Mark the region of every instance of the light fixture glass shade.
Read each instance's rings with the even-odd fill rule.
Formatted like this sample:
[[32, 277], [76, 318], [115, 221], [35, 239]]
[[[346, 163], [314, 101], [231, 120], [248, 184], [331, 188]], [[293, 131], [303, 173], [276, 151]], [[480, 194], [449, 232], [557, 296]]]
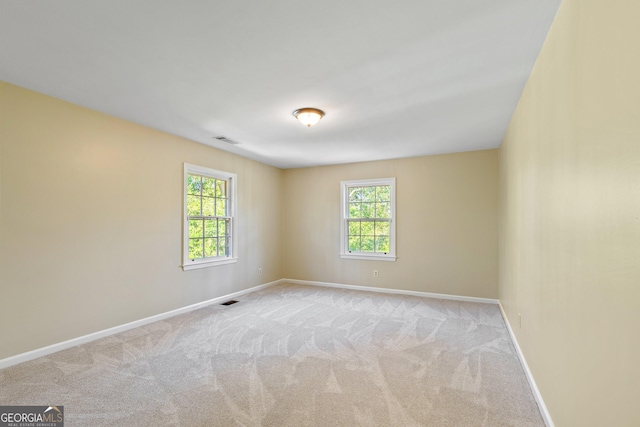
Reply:
[[315, 124], [319, 122], [324, 115], [324, 111], [314, 108], [301, 108], [293, 112], [293, 116], [297, 118], [304, 126], [310, 127]]

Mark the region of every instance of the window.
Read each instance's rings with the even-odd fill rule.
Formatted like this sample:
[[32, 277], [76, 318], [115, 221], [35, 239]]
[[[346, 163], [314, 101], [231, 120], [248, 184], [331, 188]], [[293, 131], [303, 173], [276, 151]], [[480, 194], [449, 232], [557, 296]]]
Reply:
[[184, 164], [184, 226], [183, 269], [186, 270], [236, 262], [235, 250], [236, 182], [237, 178], [235, 174], [188, 164]]
[[342, 188], [341, 195], [341, 258], [369, 259], [395, 261], [395, 178], [349, 181], [340, 182]]

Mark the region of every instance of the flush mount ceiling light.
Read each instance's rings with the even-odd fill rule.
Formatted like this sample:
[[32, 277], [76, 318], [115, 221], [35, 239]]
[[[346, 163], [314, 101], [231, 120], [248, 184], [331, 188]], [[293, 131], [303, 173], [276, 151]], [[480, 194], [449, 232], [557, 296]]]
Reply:
[[314, 108], [303, 108], [295, 110], [292, 114], [304, 125], [310, 127], [318, 123], [325, 113], [321, 110]]

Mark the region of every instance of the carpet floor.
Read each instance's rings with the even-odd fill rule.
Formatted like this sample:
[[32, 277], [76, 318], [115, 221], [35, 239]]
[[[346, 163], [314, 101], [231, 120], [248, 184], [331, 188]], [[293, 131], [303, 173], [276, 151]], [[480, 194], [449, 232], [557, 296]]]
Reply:
[[429, 426], [545, 427], [497, 305], [286, 284], [279, 284], [238, 298], [238, 304], [211, 306], [88, 343], [0, 371], [0, 405], [64, 405], [66, 426]]

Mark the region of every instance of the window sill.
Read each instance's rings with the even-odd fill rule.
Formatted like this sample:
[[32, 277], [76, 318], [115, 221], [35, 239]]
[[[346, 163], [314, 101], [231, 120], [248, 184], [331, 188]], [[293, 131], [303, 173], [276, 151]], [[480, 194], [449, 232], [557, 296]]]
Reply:
[[236, 263], [238, 260], [238, 258], [223, 258], [225, 259], [213, 260], [201, 261], [183, 265], [182, 266], [183, 271], [187, 271], [197, 269], [212, 267], [229, 264]]
[[396, 262], [397, 257], [393, 255], [367, 254], [363, 254], [341, 253], [340, 257], [344, 259], [353, 259], [368, 260], [381, 261], [385, 261]]

